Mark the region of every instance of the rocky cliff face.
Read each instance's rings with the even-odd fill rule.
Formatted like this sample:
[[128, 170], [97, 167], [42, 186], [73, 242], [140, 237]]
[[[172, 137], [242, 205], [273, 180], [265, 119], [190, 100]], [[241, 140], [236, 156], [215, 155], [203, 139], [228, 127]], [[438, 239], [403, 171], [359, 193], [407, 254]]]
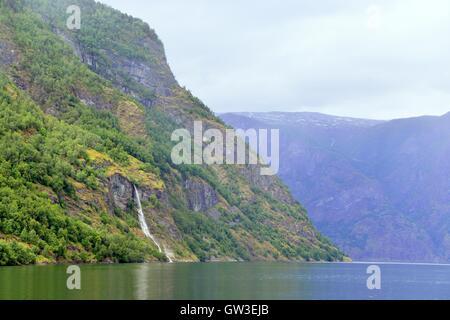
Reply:
[[12, 64], [16, 61], [16, 57], [15, 52], [13, 48], [13, 46], [6, 42], [0, 42], [0, 65], [4, 66], [8, 66]]
[[[73, 50], [80, 60], [92, 70], [115, 84], [121, 91], [134, 97], [147, 107], [151, 107], [158, 97], [166, 97], [171, 95], [172, 91], [178, 84], [167, 63], [163, 44], [153, 30], [136, 19], [131, 19], [131, 23], [139, 24], [141, 28], [139, 35], [132, 38], [133, 44], [141, 50], [142, 54], [137, 56], [121, 54], [115, 46], [105, 45], [108, 41], [115, 42], [117, 34], [110, 34], [96, 31], [88, 27], [81, 29], [77, 32], [71, 32], [65, 28], [60, 28], [53, 26], [54, 30]], [[86, 38], [97, 35], [97, 32], [108, 38], [100, 42], [86, 42]], [[87, 11], [86, 23], [95, 28], [95, 18], [91, 15], [94, 11]], [[49, 22], [53, 21], [52, 16], [42, 16]], [[85, 6], [91, 7], [91, 3], [84, 1]], [[65, 4], [58, 3], [58, 7], [63, 9]], [[36, 6], [37, 11], [43, 7]], [[115, 68], [110, 68], [112, 63]]]
[[[111, 203], [113, 208], [119, 208], [123, 210], [127, 210], [130, 205], [135, 202], [135, 195], [134, 184], [125, 177], [119, 174], [115, 174], [108, 179], [108, 193], [110, 197], [107, 203]], [[143, 186], [141, 187], [137, 187], [140, 197], [141, 201], [148, 201], [153, 196], [157, 199], [162, 201], [166, 201], [164, 193], [160, 190], [156, 190]]]
[[119, 208], [125, 211], [127, 208], [134, 199], [134, 189], [132, 183], [122, 176], [118, 174], [116, 174], [109, 178], [109, 195], [111, 196], [111, 200], [107, 202], [111, 203], [113, 208]]
[[197, 179], [190, 179], [185, 182], [185, 187], [187, 194], [188, 199], [189, 209], [198, 212], [205, 212], [214, 206], [219, 202], [217, 193], [215, 191], [210, 185], [201, 180]]

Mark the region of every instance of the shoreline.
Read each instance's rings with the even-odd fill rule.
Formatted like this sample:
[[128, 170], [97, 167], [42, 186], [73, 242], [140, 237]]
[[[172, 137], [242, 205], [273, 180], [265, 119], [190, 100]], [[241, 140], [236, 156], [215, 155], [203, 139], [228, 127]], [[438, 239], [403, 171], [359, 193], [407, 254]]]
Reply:
[[0, 270], [3, 268], [37, 267], [52, 266], [68, 266], [72, 265], [85, 266], [104, 266], [113, 265], [117, 266], [134, 265], [153, 265], [157, 264], [162, 265], [185, 264], [257, 264], [291, 264], [308, 265], [319, 264], [366, 265], [383, 265], [428, 266], [435, 266], [450, 267], [450, 263], [404, 262], [380, 261], [337, 261], [333, 262], [323, 261], [233, 261], [227, 260], [229, 261], [210, 261], [206, 262], [192, 261], [175, 261], [171, 263], [167, 262], [155, 261], [125, 263], [112, 263], [108, 262], [102, 263], [78, 263], [74, 262], [50, 263], [22, 265], [6, 266], [0, 266]]

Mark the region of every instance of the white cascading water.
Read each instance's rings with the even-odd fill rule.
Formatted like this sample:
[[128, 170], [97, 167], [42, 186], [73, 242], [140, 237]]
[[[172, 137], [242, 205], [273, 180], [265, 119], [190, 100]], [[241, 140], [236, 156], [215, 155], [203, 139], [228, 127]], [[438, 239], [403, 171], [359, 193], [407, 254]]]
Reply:
[[[151, 239], [157, 247], [159, 251], [159, 252], [163, 252], [160, 245], [159, 244], [156, 240], [154, 236], [150, 233], [148, 226], [146, 222], [142, 207], [139, 193], [135, 185], [133, 185], [137, 204], [138, 206], [138, 217], [141, 229], [146, 237]], [[170, 264], [173, 262], [166, 252], [164, 252]]]

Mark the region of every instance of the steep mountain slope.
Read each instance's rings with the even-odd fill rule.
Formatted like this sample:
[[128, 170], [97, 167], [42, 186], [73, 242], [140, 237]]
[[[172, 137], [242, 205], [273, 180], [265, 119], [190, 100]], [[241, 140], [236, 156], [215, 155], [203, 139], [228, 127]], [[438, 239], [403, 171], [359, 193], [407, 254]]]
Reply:
[[221, 116], [224, 121], [237, 127], [247, 128], [256, 127], [280, 128], [281, 149], [280, 177], [291, 189], [295, 197], [304, 203], [318, 229], [338, 244], [354, 259], [449, 262], [450, 209], [450, 115], [439, 117], [423, 117], [385, 122], [337, 117], [311, 113], [269, 113], [243, 114], [225, 114]]
[[[313, 228], [303, 208], [295, 201], [277, 178], [259, 175], [257, 166], [238, 166], [174, 165], [170, 159], [172, 130], [180, 128], [192, 130], [193, 120], [202, 120], [206, 128], [214, 127], [224, 130], [224, 126], [200, 101], [178, 85], [167, 64], [162, 44], [153, 31], [143, 22], [90, 0], [69, 1], [63, 0], [0, 0], [0, 71], [2, 75], [0, 116], [1, 148], [0, 264], [21, 264], [45, 261], [115, 261], [124, 262], [171, 258], [175, 260], [254, 260], [258, 259], [341, 260], [343, 254]], [[164, 250], [161, 254], [152, 242], [145, 238], [139, 227], [134, 189], [135, 185], [139, 193], [147, 223]], [[70, 31], [66, 27], [66, 7], [74, 4], [80, 6], [82, 15], [82, 29]]]

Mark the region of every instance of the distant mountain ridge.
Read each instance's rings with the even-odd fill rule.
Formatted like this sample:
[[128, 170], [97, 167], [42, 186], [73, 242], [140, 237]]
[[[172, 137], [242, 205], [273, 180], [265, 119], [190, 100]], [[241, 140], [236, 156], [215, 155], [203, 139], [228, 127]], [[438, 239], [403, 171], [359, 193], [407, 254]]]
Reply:
[[234, 113], [223, 113], [224, 116], [235, 116], [248, 118], [268, 124], [273, 125], [293, 125], [297, 124], [314, 125], [326, 127], [338, 127], [343, 125], [347, 125], [361, 127], [365, 127], [375, 125], [385, 121], [379, 120], [373, 120], [349, 117], [343, 117], [335, 116], [314, 112], [268, 112], [264, 113], [244, 112], [236, 112]]
[[363, 260], [449, 262], [450, 236], [450, 113], [442, 116], [428, 116], [388, 121], [378, 121], [337, 117], [314, 113], [228, 113], [220, 116], [227, 123], [238, 128], [280, 128], [280, 177], [289, 186], [295, 197], [305, 205], [317, 227], [334, 241], [353, 258]]

